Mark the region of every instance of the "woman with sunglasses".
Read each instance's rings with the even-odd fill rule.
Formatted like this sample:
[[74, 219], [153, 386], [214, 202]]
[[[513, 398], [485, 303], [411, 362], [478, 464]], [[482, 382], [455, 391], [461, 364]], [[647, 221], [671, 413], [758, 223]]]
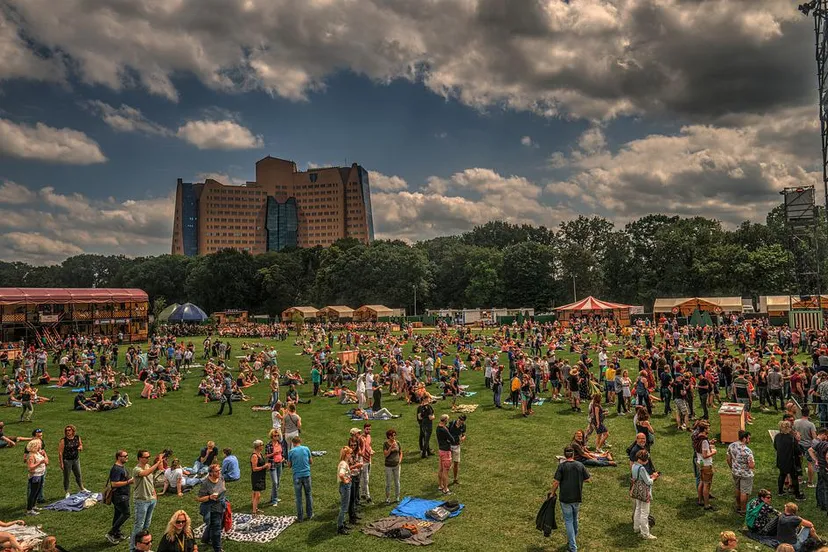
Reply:
[[178, 510], [173, 514], [168, 523], [165, 532], [161, 538], [157, 552], [198, 552], [198, 547], [194, 538], [191, 526], [191, 519], [187, 513], [183, 510]]
[[252, 514], [256, 515], [260, 513], [258, 507], [261, 496], [261, 492], [266, 490], [266, 478], [272, 463], [267, 461], [263, 453], [264, 447], [264, 442], [258, 439], [253, 442], [253, 452], [250, 459], [251, 469], [252, 499]]
[[65, 427], [64, 432], [64, 436], [59, 440], [58, 447], [58, 454], [60, 467], [63, 473], [63, 482], [65, 498], [69, 498], [70, 494], [69, 489], [70, 477], [70, 473], [73, 474], [76, 482], [80, 491], [86, 493], [90, 492], [83, 486], [79, 457], [80, 452], [83, 451], [83, 442], [76, 432], [76, 427], [70, 424]]
[[202, 542], [211, 544], [214, 552], [222, 552], [221, 538], [224, 513], [226, 506], [225, 498], [226, 492], [225, 482], [221, 475], [221, 468], [219, 464], [213, 464], [209, 466], [208, 477], [204, 479], [199, 487], [197, 500], [200, 504], [200, 512], [204, 519], [206, 526]]

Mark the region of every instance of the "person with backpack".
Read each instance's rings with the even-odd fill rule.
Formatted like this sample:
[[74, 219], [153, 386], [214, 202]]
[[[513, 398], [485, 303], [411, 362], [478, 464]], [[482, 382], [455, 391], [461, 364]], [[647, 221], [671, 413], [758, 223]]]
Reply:
[[661, 475], [657, 472], [650, 474], [647, 468], [650, 458], [647, 450], [639, 450], [636, 454], [636, 462], [632, 464], [631, 471], [632, 484], [630, 494], [635, 504], [633, 515], [633, 530], [645, 539], [652, 540], [657, 538], [649, 532], [649, 517], [652, 498], [652, 485]]

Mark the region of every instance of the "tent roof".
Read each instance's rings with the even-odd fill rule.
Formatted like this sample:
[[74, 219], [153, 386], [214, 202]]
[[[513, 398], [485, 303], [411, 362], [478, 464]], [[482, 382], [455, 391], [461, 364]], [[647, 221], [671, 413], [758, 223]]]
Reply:
[[0, 304], [5, 305], [38, 304], [89, 303], [144, 302], [148, 302], [148, 295], [143, 290], [128, 288], [0, 288]]
[[724, 311], [737, 311], [741, 312], [743, 309], [742, 297], [684, 297], [682, 298], [657, 298], [654, 303], [653, 312], [669, 312], [674, 308], [689, 302], [705, 302], [721, 308]]
[[171, 314], [181, 305], [177, 303], [173, 303], [161, 311], [157, 317], [158, 320], [163, 321], [167, 321], [171, 315]]
[[603, 301], [595, 298], [593, 296], [589, 296], [577, 302], [556, 308], [557, 311], [576, 311], [613, 310], [629, 308], [631, 306], [622, 304]]
[[207, 314], [197, 306], [191, 303], [185, 303], [177, 307], [169, 317], [168, 321], [175, 322], [202, 322], [208, 319]]
[[773, 307], [784, 307], [786, 311], [791, 305], [792, 303], [796, 302], [791, 296], [787, 295], [780, 295], [778, 296], [766, 296], [765, 298], [766, 304], [768, 308]]
[[383, 305], [362, 305], [358, 310], [369, 310], [373, 311], [377, 313], [384, 312], [393, 312], [393, 309], [387, 307]]
[[311, 306], [294, 306], [285, 310], [284, 313], [292, 310], [300, 312], [304, 317], [312, 316], [316, 316], [320, 310], [316, 308]]
[[333, 311], [339, 314], [352, 314], [354, 310], [347, 306], [327, 306], [321, 310]]

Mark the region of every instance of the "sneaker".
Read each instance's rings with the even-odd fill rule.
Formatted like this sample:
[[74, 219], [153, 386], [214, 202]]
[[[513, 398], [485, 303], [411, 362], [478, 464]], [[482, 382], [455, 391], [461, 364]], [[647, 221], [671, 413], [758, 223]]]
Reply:
[[66, 499], [70, 498], [71, 494], [68, 492], [66, 493], [65, 494], [65, 499]]
[[815, 488], [816, 486], [816, 484], [810, 483], [806, 485], [808, 486], [806, 487], [811, 488]]
[[657, 537], [651, 534], [646, 534], [648, 535], [642, 535], [642, 538], [648, 540], [656, 540], [657, 538]]
[[109, 533], [108, 532], [105, 536], [108, 542], [113, 545], [118, 543], [119, 539], [115, 536], [114, 536]]
[[83, 493], [91, 493], [91, 491], [85, 488], [82, 488], [81, 491]]
[[26, 513], [27, 515], [31, 515], [31, 516], [35, 515], [39, 515], [40, 512], [37, 511], [33, 509], [32, 510], [28, 510]]
[[385, 504], [390, 504], [391, 502], [390, 498], [386, 498], [385, 500]]

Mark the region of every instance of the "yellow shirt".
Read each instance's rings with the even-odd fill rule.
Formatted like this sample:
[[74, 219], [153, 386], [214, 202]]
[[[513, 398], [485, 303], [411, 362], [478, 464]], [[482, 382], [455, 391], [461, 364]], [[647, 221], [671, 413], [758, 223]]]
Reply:
[[612, 366], [608, 366], [605, 372], [605, 379], [608, 381], [614, 381], [616, 373], [616, 369]]

